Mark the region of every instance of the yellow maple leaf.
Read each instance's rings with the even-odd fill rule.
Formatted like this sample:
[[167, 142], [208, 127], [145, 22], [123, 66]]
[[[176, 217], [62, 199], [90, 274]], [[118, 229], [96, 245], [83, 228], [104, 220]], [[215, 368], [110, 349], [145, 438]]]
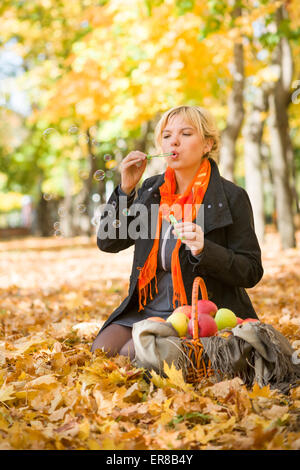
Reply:
[[5, 402], [11, 400], [15, 398], [14, 389], [15, 388], [11, 385], [6, 386], [4, 383], [0, 390], [0, 402]]
[[264, 397], [268, 398], [272, 396], [272, 392], [269, 385], [262, 387], [259, 386], [258, 383], [255, 383], [253, 387], [251, 392], [249, 392], [249, 397], [252, 398], [260, 397]]
[[153, 370], [151, 370], [151, 383], [152, 381], [154, 385], [160, 388], [164, 388], [169, 386], [168, 380], [167, 379], [162, 377]]
[[174, 385], [182, 390], [187, 392], [192, 390], [192, 385], [185, 382], [183, 376], [182, 370], [177, 370], [173, 362], [170, 367], [168, 365], [166, 361], [164, 361], [163, 369], [166, 374], [167, 374], [170, 385]]

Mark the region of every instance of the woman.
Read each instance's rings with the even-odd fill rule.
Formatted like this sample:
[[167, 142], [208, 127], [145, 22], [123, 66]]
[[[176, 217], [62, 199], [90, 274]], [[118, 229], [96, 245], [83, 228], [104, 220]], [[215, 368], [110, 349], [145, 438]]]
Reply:
[[[203, 108], [195, 106], [179, 106], [169, 110], [162, 116], [155, 129], [155, 139], [157, 147], [161, 152], [174, 154], [166, 157], [167, 169], [163, 174], [152, 176], [144, 181], [135, 200], [135, 188], [147, 165], [146, 155], [138, 151], [130, 152], [121, 163], [121, 183], [113, 192], [107, 204], [114, 205], [122, 225], [124, 221], [124, 210], [119, 212], [121, 195], [131, 210], [138, 204], [143, 204], [147, 211], [146, 216], [128, 215], [126, 222], [138, 224], [147, 236], [137, 238], [129, 229], [122, 238], [118, 226], [114, 237], [103, 237], [104, 220], [110, 228], [114, 221], [105, 214], [101, 217], [97, 243], [101, 251], [116, 253], [135, 244], [135, 250], [128, 296], [106, 321], [94, 341], [91, 350], [102, 349], [109, 355], [129, 355], [131, 361], [135, 356], [134, 346], [131, 334], [133, 323], [152, 316], [159, 316], [166, 319], [178, 305], [191, 305], [192, 284], [195, 277], [200, 276], [204, 279], [209, 297], [219, 308], [226, 307], [232, 310], [241, 318], [258, 318], [245, 289], [255, 286], [263, 276], [260, 248], [255, 234], [252, 209], [249, 198], [245, 190], [220, 176], [217, 165], [213, 157], [218, 155], [219, 137], [216, 125], [210, 113]], [[147, 214], [155, 226], [155, 237], [147, 223]], [[170, 213], [174, 214], [178, 222], [173, 228], [169, 218]], [[204, 211], [204, 225], [196, 223]], [[154, 217], [152, 207], [160, 208]]]

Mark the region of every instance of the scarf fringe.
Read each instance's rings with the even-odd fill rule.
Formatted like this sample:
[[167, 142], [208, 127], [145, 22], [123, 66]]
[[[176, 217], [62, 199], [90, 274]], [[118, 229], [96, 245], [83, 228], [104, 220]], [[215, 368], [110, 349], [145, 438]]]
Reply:
[[[141, 311], [145, 307], [148, 296], [148, 293], [151, 300], [153, 300], [152, 291], [152, 287], [151, 285], [154, 279], [155, 283], [155, 292], [158, 293], [157, 280], [157, 275], [155, 274], [154, 278], [151, 279], [151, 281], [146, 285], [142, 288], [139, 289], [139, 310], [137, 311]], [[149, 294], [149, 290], [150, 290], [150, 294]]]
[[[286, 338], [277, 331], [271, 325], [261, 324], [254, 325], [258, 338], [267, 350], [267, 357], [263, 357], [252, 345], [243, 339], [233, 335], [226, 339], [221, 337], [201, 338], [205, 353], [211, 361], [212, 367], [215, 371], [216, 375], [220, 381], [226, 378], [231, 379], [237, 376], [244, 382], [246, 386], [252, 387], [256, 381], [261, 387], [269, 384], [271, 389], [280, 389], [284, 394], [291, 388], [299, 385], [300, 381], [300, 365], [292, 363], [291, 356], [291, 352], [293, 351]], [[263, 375], [259, 375], [256, 365], [258, 360], [262, 361], [263, 365]], [[288, 352], [287, 344], [291, 350]]]

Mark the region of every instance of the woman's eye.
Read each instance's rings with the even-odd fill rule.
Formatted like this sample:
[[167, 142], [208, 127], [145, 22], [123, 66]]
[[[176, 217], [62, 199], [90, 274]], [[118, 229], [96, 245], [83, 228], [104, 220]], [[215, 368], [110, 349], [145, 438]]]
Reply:
[[[184, 136], [190, 136], [193, 134], [187, 134], [183, 133]], [[165, 139], [171, 136], [167, 135], [163, 137]]]

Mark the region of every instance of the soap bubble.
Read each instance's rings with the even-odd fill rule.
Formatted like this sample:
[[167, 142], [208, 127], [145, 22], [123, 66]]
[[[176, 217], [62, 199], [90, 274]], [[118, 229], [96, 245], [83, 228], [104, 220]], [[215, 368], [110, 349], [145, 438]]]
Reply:
[[122, 225], [121, 224], [120, 220], [116, 219], [117, 220], [114, 220], [112, 224], [114, 226], [112, 227], [118, 228]]
[[60, 230], [55, 230], [54, 235], [55, 237], [59, 238], [63, 237], [63, 232]]
[[125, 140], [123, 139], [118, 139], [117, 142], [117, 146], [122, 149], [126, 149], [127, 148], [127, 144]]
[[69, 134], [75, 134], [79, 132], [79, 128], [75, 126], [71, 126], [68, 131]]
[[113, 157], [109, 154], [105, 154], [103, 158], [104, 158], [105, 161], [108, 161], [112, 159]]
[[101, 144], [102, 143], [96, 140], [97, 139], [92, 139], [92, 144], [95, 146], [100, 146]]
[[80, 135], [79, 133], [78, 140], [79, 142], [83, 143], [87, 143], [89, 142], [89, 138], [86, 134], [82, 133]]
[[86, 206], [83, 204], [79, 204], [77, 207], [77, 208], [79, 212], [79, 213], [84, 214], [82, 213], [86, 212]]
[[58, 214], [61, 218], [62, 217], [66, 216], [67, 211], [66, 210], [64, 207], [60, 207], [58, 210]]
[[107, 178], [112, 178], [114, 174], [112, 171], [108, 170], [105, 174]]
[[105, 172], [102, 170], [97, 170], [94, 174], [94, 178], [95, 180], [100, 181], [104, 179], [105, 177]]
[[53, 225], [54, 229], [56, 230], [60, 229], [60, 222], [55, 222]]
[[43, 138], [46, 142], [48, 138], [48, 137], [54, 134], [55, 133], [57, 133], [57, 130], [53, 128], [48, 128], [44, 131], [43, 132]]
[[96, 193], [92, 195], [92, 198], [93, 202], [99, 202], [101, 198], [99, 194]]
[[43, 195], [43, 199], [47, 201], [50, 201], [52, 199], [52, 195], [48, 193], [44, 193]]

